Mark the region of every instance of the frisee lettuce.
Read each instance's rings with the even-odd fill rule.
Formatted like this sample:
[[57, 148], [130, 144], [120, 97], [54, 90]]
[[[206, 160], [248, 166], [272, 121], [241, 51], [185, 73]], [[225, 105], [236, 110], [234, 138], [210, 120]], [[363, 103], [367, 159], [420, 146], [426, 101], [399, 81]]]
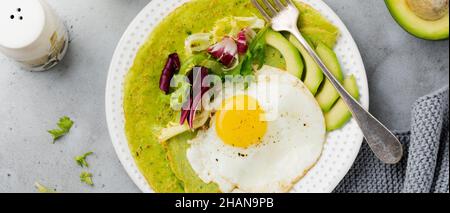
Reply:
[[[171, 122], [166, 128], [162, 129], [158, 136], [159, 143], [163, 143], [175, 137], [191, 130], [191, 129], [187, 123], [180, 125], [179, 123], [175, 122]], [[203, 111], [195, 118], [194, 122], [193, 129], [197, 129], [205, 125], [209, 119], [211, 115], [211, 112], [207, 111]]]
[[54, 143], [59, 139], [64, 136], [69, 132], [72, 127], [74, 123], [69, 117], [65, 116], [61, 118], [60, 117], [58, 124], [57, 122], [58, 129], [48, 130], [48, 134], [49, 132], [53, 137], [53, 143]]
[[221, 19], [217, 21], [216, 22], [212, 31], [213, 38], [213, 42], [216, 43], [223, 39], [223, 37], [228, 36], [236, 36], [239, 32], [240, 31], [245, 28], [248, 27], [252, 29], [260, 29], [264, 28], [265, 24], [265, 21], [255, 16], [247, 17], [242, 17], [230, 16]]

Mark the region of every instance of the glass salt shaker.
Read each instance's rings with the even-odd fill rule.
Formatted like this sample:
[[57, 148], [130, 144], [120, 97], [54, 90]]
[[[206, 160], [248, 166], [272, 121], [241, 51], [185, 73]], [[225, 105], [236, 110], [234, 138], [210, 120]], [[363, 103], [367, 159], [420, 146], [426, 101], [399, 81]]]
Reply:
[[45, 0], [0, 0], [0, 52], [14, 60], [26, 70], [35, 71], [45, 71], [55, 66], [64, 56], [68, 47], [68, 34], [67, 29]]

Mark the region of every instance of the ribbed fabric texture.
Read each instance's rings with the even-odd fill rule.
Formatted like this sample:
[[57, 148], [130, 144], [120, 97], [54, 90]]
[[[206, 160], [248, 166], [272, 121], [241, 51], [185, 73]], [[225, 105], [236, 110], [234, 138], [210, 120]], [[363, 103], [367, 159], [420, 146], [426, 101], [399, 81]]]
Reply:
[[404, 146], [405, 150], [405, 155], [402, 161], [396, 165], [387, 165], [380, 162], [371, 151], [368, 145], [364, 143], [355, 163], [353, 167], [344, 179], [336, 189], [335, 193], [449, 193], [449, 88], [447, 87], [420, 99], [413, 105], [411, 131], [409, 132], [396, 134]]

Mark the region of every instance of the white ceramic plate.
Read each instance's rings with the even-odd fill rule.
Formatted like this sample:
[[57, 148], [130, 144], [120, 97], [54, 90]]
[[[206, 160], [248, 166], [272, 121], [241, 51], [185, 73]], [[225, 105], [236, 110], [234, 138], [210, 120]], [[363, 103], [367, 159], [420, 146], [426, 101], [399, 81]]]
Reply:
[[[152, 0], [137, 16], [131, 23], [118, 44], [110, 66], [106, 91], [106, 111], [108, 127], [113, 145], [121, 162], [131, 178], [143, 192], [153, 192], [149, 185], [136, 165], [129, 148], [125, 133], [123, 104], [124, 86], [125, 77], [133, 63], [136, 53], [156, 25], [165, 17], [188, 0]], [[360, 149], [363, 139], [363, 135], [356, 123], [353, 119], [342, 129], [328, 134], [327, 140], [322, 157], [318, 163], [294, 188], [291, 192], [302, 192], [327, 193], [332, 192], [347, 173], [351, 167]], [[361, 95], [361, 103], [368, 109], [369, 103], [369, 95], [367, 78], [361, 56], [356, 44], [348, 30], [338, 16], [321, 0], [301, 0], [316, 9], [341, 30], [341, 35], [335, 49], [344, 71], [346, 75], [354, 74], [357, 79]]]

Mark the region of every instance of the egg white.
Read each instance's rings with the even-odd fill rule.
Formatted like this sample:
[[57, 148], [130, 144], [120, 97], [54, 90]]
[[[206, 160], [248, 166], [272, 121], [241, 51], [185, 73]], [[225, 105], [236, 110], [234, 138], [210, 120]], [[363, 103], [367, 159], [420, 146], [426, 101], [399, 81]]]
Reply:
[[[326, 133], [325, 120], [322, 112], [314, 97], [299, 79], [285, 72], [275, 68], [265, 66], [257, 73], [257, 82], [250, 85], [247, 90], [237, 91], [228, 95], [240, 95], [245, 94], [257, 100], [261, 107], [269, 116], [267, 131], [260, 144], [245, 149], [231, 146], [224, 144], [216, 132], [215, 117], [212, 118], [211, 127], [207, 130], [199, 131], [197, 137], [190, 141], [191, 146], [187, 152], [187, 157], [196, 174], [206, 183], [216, 182], [222, 192], [287, 192], [313, 167], [320, 157], [324, 146]], [[215, 105], [220, 107], [221, 101], [228, 99], [224, 94], [221, 99]], [[261, 90], [266, 91], [267, 86], [271, 92], [261, 92]]]

